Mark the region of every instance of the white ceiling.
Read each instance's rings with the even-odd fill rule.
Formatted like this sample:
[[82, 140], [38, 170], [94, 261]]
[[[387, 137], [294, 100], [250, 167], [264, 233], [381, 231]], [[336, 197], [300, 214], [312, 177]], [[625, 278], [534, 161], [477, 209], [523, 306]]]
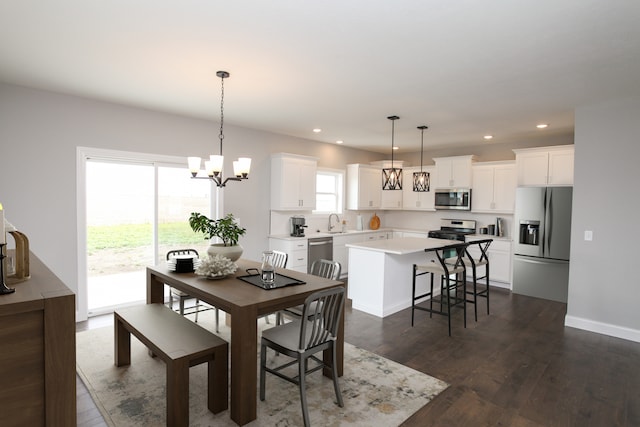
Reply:
[[[1, 0], [0, 5], [0, 81], [209, 119], [220, 120], [220, 80], [214, 75], [218, 69], [232, 73], [225, 83], [225, 123], [326, 142], [341, 140], [348, 146], [389, 153], [391, 124], [385, 117], [397, 114], [395, 141], [402, 151], [419, 151], [421, 134], [415, 127], [426, 123], [425, 147], [482, 145], [484, 134], [494, 134], [493, 143], [518, 141], [548, 133], [572, 134], [574, 108], [612, 98], [640, 94], [640, 2], [636, 0], [343, 0], [339, 1], [263, 0]], [[546, 131], [535, 130], [538, 122], [550, 123]], [[316, 126], [324, 130], [318, 134], [311, 133]]]

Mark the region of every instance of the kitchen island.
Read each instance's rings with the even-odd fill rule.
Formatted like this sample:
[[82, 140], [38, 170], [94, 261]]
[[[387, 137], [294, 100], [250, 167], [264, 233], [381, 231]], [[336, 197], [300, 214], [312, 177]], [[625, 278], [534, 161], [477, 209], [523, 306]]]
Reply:
[[[380, 317], [385, 317], [411, 306], [412, 292], [412, 264], [425, 264], [436, 257], [431, 253], [425, 253], [425, 249], [431, 249], [459, 243], [460, 241], [430, 238], [405, 237], [401, 238], [362, 242], [346, 245], [349, 251], [349, 267], [348, 296], [352, 301], [352, 308]], [[417, 293], [427, 289], [427, 275], [418, 278], [417, 285]]]

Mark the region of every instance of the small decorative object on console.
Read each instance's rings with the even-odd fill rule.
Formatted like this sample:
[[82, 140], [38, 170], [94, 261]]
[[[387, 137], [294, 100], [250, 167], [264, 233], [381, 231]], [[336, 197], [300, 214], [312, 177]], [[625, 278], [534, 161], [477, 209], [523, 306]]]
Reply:
[[228, 258], [220, 255], [213, 256], [208, 256], [202, 259], [200, 265], [196, 268], [195, 273], [198, 275], [204, 276], [211, 279], [220, 279], [228, 275], [236, 272], [237, 268], [236, 264]]

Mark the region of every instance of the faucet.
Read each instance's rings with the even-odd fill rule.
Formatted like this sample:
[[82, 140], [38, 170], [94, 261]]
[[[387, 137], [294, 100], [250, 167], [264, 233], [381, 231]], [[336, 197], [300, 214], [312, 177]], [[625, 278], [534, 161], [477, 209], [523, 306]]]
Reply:
[[332, 227], [332, 223], [331, 220], [334, 215], [337, 220], [337, 223], [335, 224], [340, 224], [340, 220], [339, 216], [335, 213], [333, 213], [329, 215], [328, 222], [328, 231], [332, 231], [332, 230], [335, 226], [334, 224]]

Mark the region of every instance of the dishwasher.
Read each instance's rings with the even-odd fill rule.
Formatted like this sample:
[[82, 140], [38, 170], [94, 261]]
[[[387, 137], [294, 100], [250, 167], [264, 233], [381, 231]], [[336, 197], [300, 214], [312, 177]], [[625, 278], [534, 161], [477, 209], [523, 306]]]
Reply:
[[308, 255], [307, 260], [308, 264], [307, 271], [309, 274], [311, 271], [311, 267], [314, 261], [321, 259], [333, 260], [333, 237], [320, 237], [316, 238], [308, 238]]

